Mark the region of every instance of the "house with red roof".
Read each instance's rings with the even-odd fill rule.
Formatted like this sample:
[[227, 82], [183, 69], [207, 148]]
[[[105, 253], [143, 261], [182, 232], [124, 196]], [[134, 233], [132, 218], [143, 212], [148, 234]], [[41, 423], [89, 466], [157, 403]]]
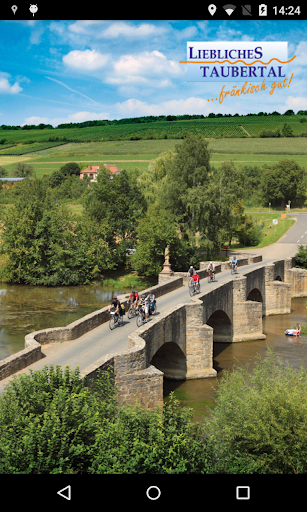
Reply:
[[[97, 181], [97, 177], [100, 167], [98, 166], [93, 166], [89, 165], [87, 169], [81, 171], [80, 175], [80, 179], [84, 179], [83, 178], [84, 175], [88, 175], [90, 177], [90, 181], [92, 182], [96, 182]], [[121, 170], [114, 165], [112, 164], [104, 164], [104, 167], [111, 172], [112, 175], [116, 175], [120, 174]]]

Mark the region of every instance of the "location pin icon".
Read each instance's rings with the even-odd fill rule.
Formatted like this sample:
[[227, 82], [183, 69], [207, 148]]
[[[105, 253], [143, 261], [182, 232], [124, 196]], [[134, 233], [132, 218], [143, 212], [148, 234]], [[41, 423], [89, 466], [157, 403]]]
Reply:
[[216, 7], [214, 4], [210, 4], [208, 7], [208, 9], [209, 13], [213, 16], [215, 13], [217, 8]]
[[14, 4], [11, 8], [13, 12], [14, 16], [17, 10], [17, 6], [15, 5]]

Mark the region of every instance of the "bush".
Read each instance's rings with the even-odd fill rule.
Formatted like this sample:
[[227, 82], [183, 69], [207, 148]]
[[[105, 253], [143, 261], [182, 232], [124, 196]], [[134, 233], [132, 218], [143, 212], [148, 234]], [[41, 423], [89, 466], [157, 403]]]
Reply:
[[306, 249], [303, 245], [299, 245], [298, 247], [298, 251], [295, 256], [295, 265], [298, 269], [299, 268], [307, 269], [307, 247]]
[[16, 378], [6, 387], [6, 392], [0, 397], [0, 474], [40, 474], [83, 473], [92, 462], [92, 453], [97, 431], [109, 418], [114, 416], [115, 406], [113, 387], [110, 383], [109, 375], [104, 372], [92, 395], [79, 379], [80, 375], [78, 369], [70, 371], [67, 366], [63, 374], [59, 365], [55, 368], [51, 365], [42, 370], [34, 372], [30, 370], [30, 375], [23, 375]]
[[243, 214], [243, 221], [241, 225], [237, 228], [236, 234], [239, 239], [240, 244], [247, 246], [254, 246], [259, 244], [263, 236], [262, 230], [260, 225], [255, 222], [250, 214]]
[[216, 404], [211, 416], [207, 423], [208, 434], [212, 443], [216, 463], [214, 469], [215, 473], [242, 474], [290, 474], [307, 473], [307, 406], [306, 402], [307, 384], [307, 374], [305, 370], [296, 370], [282, 364], [281, 360], [276, 360], [271, 350], [263, 361], [259, 363], [249, 376], [247, 371], [239, 368], [231, 374], [227, 373], [219, 386]]
[[289, 123], [285, 123], [282, 128], [282, 136], [285, 137], [292, 137], [293, 135], [293, 129], [292, 129], [290, 124]]
[[262, 138], [268, 138], [281, 137], [280, 129], [278, 128], [275, 130], [277, 131], [271, 130], [262, 129], [259, 133], [259, 137]]
[[206, 454], [207, 446], [204, 440], [200, 425], [191, 423], [192, 410], [182, 409], [172, 393], [168, 404], [163, 404], [163, 410], [157, 408], [153, 411], [143, 410], [136, 406], [118, 406], [112, 379], [111, 372], [100, 372], [90, 391], [79, 378], [79, 370], [70, 371], [67, 366], [63, 375], [59, 365], [55, 369], [51, 366], [14, 379], [6, 388], [6, 392], [0, 399], [0, 474], [58, 474], [62, 473], [97, 474], [153, 474], [200, 473], [210, 467], [211, 463]]

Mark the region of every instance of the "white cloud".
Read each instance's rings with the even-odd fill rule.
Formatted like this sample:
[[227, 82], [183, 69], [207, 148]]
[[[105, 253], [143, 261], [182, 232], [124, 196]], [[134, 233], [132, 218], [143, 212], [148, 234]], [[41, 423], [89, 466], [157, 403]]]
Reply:
[[10, 85], [8, 78], [5, 78], [9, 75], [6, 73], [0, 73], [0, 94], [16, 94], [24, 90], [20, 87], [18, 82], [16, 82], [12, 85]]
[[165, 55], [155, 49], [154, 51], [150, 52], [146, 51], [136, 55], [123, 55], [118, 61], [114, 63], [114, 75], [106, 78], [107, 83], [118, 84], [122, 84], [133, 83], [142, 85], [145, 84], [149, 84], [153, 85], [152, 80], [156, 81], [154, 86], [163, 86], [170, 85], [169, 78], [183, 76], [183, 70], [177, 62], [168, 59]]
[[25, 123], [24, 123], [20, 126], [24, 126], [25, 124], [30, 125], [38, 125], [42, 123], [45, 124], [51, 124], [49, 119], [47, 117], [43, 117], [33, 116], [25, 119]]
[[159, 104], [151, 104], [135, 99], [130, 99], [122, 103], [117, 103], [115, 106], [121, 116], [129, 116], [134, 117], [150, 115], [182, 115], [187, 114], [191, 115], [196, 114], [201, 114], [206, 115], [212, 111], [212, 106], [208, 107], [208, 101], [201, 98], [191, 97], [190, 98], [177, 100], [171, 100], [163, 102]]
[[105, 30], [101, 32], [100, 36], [106, 38], [117, 38], [121, 36], [129, 37], [134, 39], [137, 38], [142, 38], [150, 36], [155, 36], [160, 35], [166, 31], [166, 28], [156, 26], [152, 24], [143, 23], [137, 26], [123, 22], [116, 22], [111, 25]]
[[306, 110], [307, 108], [307, 98], [305, 97], [297, 97], [289, 96], [286, 101], [285, 104], [287, 108], [285, 109], [291, 109], [295, 111], [295, 112], [301, 110]]
[[[307, 62], [306, 58], [307, 48], [307, 42], [305, 41], [301, 41], [298, 45], [293, 55], [289, 55], [291, 59], [296, 54], [296, 58], [292, 61], [295, 66], [305, 66], [306, 68]], [[293, 47], [291, 45], [289, 49]]]
[[55, 127], [60, 124], [69, 123], [75, 123], [84, 122], [90, 120], [110, 119], [110, 114], [106, 112], [101, 112], [97, 113], [93, 112], [81, 111], [74, 114], [69, 115], [64, 118], [53, 118], [33, 116], [25, 119], [25, 124], [38, 125], [41, 123], [50, 124]]
[[88, 32], [88, 28], [90, 28], [94, 25], [96, 31], [98, 23], [99, 24], [104, 23], [103, 21], [99, 20], [79, 20], [74, 23], [73, 23], [68, 26], [68, 30], [76, 34], [87, 34]]
[[73, 50], [63, 57], [63, 62], [69, 67], [77, 70], [83, 72], [85, 72], [99, 69], [105, 66], [109, 59], [109, 55], [104, 55], [100, 53], [95, 50], [87, 50], [83, 51], [77, 50]]

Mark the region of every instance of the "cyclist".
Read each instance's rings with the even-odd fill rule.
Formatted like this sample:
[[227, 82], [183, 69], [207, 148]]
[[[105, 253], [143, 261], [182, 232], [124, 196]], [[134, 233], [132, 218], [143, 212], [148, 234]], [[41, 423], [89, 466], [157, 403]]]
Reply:
[[192, 278], [192, 277], [196, 271], [195, 270], [193, 266], [190, 266], [190, 267], [187, 273], [187, 277]]
[[194, 275], [193, 274], [192, 279], [194, 283], [194, 291], [196, 286], [197, 286], [199, 290], [200, 283], [199, 278], [199, 274], [198, 276], [197, 270]]
[[117, 308], [115, 310], [115, 315], [118, 316], [119, 316], [120, 312], [119, 313], [120, 306], [120, 302], [117, 298], [117, 296], [114, 296], [109, 307], [108, 311], [110, 312], [111, 308], [113, 307]]
[[214, 280], [215, 268], [215, 266], [213, 262], [211, 260], [208, 266], [207, 271], [210, 274], [208, 275], [212, 274]]
[[236, 256], [233, 256], [232, 260], [230, 261], [230, 265], [235, 265], [235, 274], [237, 271], [237, 264], [238, 264]]
[[134, 290], [133, 289], [128, 299], [129, 300], [127, 301], [132, 303], [136, 306], [139, 299], [139, 297], [138, 293]]
[[156, 302], [154, 293], [150, 290], [149, 289], [149, 293], [147, 297], [147, 300], [149, 304], [149, 312], [150, 310], [152, 315], [153, 313], [154, 305]]
[[142, 294], [138, 304], [139, 309], [142, 309], [145, 313], [145, 321], [148, 322], [149, 304], [145, 296], [145, 294]]

